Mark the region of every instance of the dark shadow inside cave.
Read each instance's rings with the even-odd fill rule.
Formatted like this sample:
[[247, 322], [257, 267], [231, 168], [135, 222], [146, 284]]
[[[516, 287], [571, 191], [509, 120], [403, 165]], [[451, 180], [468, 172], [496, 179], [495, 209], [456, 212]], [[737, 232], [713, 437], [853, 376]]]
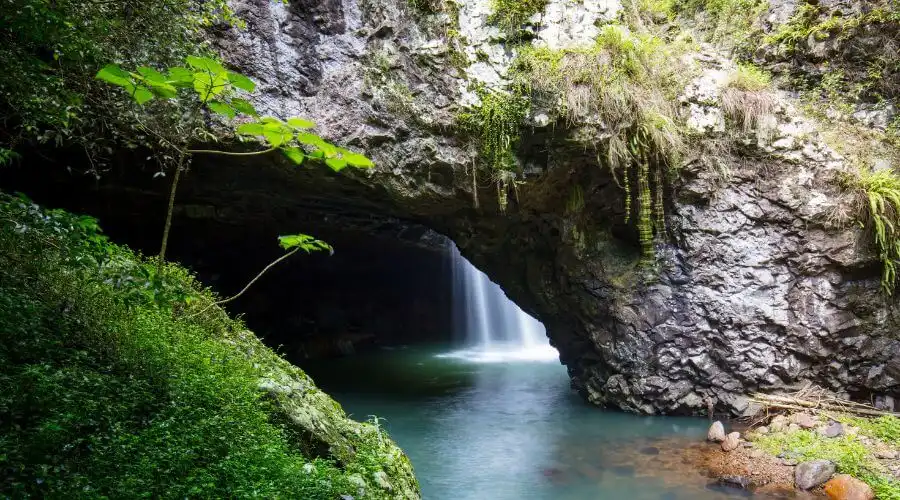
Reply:
[[[268, 264], [284, 254], [276, 238], [282, 234], [307, 233], [334, 246], [334, 253], [297, 254], [267, 272], [246, 294], [225, 306], [233, 314], [241, 317], [267, 344], [294, 360], [346, 355], [381, 346], [449, 342], [453, 338], [449, 239], [416, 223], [343, 206], [297, 208], [291, 212], [276, 210], [257, 219], [231, 218], [226, 210], [186, 195], [177, 200], [167, 258], [189, 267], [201, 281], [226, 298], [238, 292]], [[122, 180], [112, 177], [96, 180], [51, 168], [30, 169], [16, 168], [0, 173], [0, 188], [8, 192], [20, 191], [44, 206], [95, 216], [111, 240], [152, 256], [158, 252], [164, 215], [164, 179], [154, 182], [145, 171], [136, 176], [141, 183], [121, 184]]]

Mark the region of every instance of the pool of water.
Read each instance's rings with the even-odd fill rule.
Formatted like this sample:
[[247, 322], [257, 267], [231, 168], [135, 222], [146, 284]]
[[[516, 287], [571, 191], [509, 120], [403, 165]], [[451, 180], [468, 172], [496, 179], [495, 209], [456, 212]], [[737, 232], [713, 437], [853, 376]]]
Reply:
[[547, 499], [710, 500], [742, 497], [738, 492], [708, 488], [709, 481], [676, 448], [701, 447], [709, 423], [704, 419], [637, 416], [588, 406], [570, 389], [566, 369], [548, 356], [523, 356], [518, 360], [501, 360], [496, 356], [473, 356], [468, 353], [454, 353], [440, 347], [418, 348], [397, 349], [304, 365], [320, 386], [338, 400], [352, 417], [364, 421], [374, 415], [384, 419], [383, 425], [410, 457], [426, 500]]

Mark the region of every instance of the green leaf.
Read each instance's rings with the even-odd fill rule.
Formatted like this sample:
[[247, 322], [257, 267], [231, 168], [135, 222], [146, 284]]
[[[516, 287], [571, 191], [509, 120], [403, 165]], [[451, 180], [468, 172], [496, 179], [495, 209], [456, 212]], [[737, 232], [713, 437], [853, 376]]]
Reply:
[[194, 87], [200, 98], [204, 102], [223, 93], [228, 85], [227, 74], [221, 73], [212, 76], [207, 73], [199, 72], [194, 74]]
[[194, 72], [189, 69], [182, 67], [173, 67], [168, 69], [168, 82], [174, 86], [181, 87], [192, 86], [194, 78]]
[[287, 147], [281, 149], [282, 153], [289, 159], [293, 162], [298, 165], [302, 164], [305, 158], [303, 151], [298, 147]]
[[240, 135], [255, 136], [263, 136], [265, 132], [265, 128], [262, 124], [253, 122], [255, 123], [247, 123], [239, 125], [236, 129], [236, 133]]
[[339, 172], [348, 166], [348, 164], [345, 160], [338, 158], [329, 158], [325, 160], [326, 165], [336, 172]]
[[309, 129], [313, 128], [317, 125], [312, 121], [297, 117], [288, 118], [287, 122], [290, 126], [299, 129]]
[[96, 74], [95, 78], [119, 86], [126, 87], [132, 84], [132, 80], [131, 75], [116, 64], [109, 64], [104, 67]]
[[252, 104], [248, 100], [237, 98], [231, 99], [231, 104], [234, 109], [239, 112], [247, 115], [256, 117], [258, 114], [256, 110]]
[[236, 112], [231, 106], [226, 103], [219, 101], [210, 101], [206, 103], [210, 110], [218, 114], [226, 116], [229, 118], [233, 118], [236, 116]]
[[152, 67], [143, 66], [138, 68], [137, 67], [137, 72], [144, 80], [148, 82], [163, 83], [167, 83], [167, 77]]
[[371, 160], [363, 155], [351, 152], [347, 150], [341, 149], [340, 151], [342, 159], [346, 161], [350, 166], [357, 168], [373, 168], [375, 165]]
[[228, 74], [228, 78], [233, 85], [238, 88], [244, 90], [248, 92], [253, 92], [256, 86], [255, 82], [243, 75], [238, 73], [229, 71]]
[[198, 70], [204, 71], [215, 74], [226, 73], [225, 68], [216, 60], [209, 58], [193, 56], [189, 56], [185, 59], [189, 66]]
[[318, 147], [325, 142], [317, 135], [305, 132], [301, 132], [297, 134], [296, 138], [300, 143], [309, 145], [314, 147]]
[[302, 249], [309, 253], [316, 251], [328, 251], [333, 254], [333, 248], [324, 241], [318, 240], [311, 236], [303, 234], [296, 234], [294, 235], [279, 236], [278, 240], [281, 247], [285, 250], [290, 250], [296, 248]]
[[150, 90], [145, 87], [141, 86], [137, 86], [133, 92], [132, 96], [139, 105], [142, 105], [149, 101], [153, 99], [154, 95]]

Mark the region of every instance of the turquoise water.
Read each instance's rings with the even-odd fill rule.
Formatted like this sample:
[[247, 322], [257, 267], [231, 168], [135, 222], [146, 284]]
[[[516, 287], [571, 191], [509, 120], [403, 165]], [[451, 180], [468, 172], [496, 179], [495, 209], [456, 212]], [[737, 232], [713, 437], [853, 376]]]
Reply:
[[453, 357], [437, 357], [446, 350], [438, 348], [407, 348], [320, 362], [304, 366], [322, 388], [338, 400], [353, 418], [366, 421], [373, 414], [385, 419], [384, 425], [411, 459], [426, 500], [585, 499], [671, 500], [739, 498], [738, 493], [707, 488], [709, 480], [698, 472], [677, 448], [701, 447], [709, 423], [704, 419], [638, 416], [602, 410], [585, 404], [570, 388], [565, 368], [555, 361], [475, 362]]

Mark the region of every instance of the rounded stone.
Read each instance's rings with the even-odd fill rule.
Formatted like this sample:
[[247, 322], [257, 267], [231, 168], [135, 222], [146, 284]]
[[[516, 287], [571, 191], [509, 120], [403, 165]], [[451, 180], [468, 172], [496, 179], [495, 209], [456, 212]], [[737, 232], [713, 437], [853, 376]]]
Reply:
[[865, 483], [849, 475], [843, 474], [839, 474], [825, 484], [824, 490], [829, 499], [834, 500], [873, 500], [875, 497], [873, 490]]
[[798, 489], [804, 490], [808, 490], [827, 482], [835, 472], [835, 464], [826, 460], [814, 460], [812, 461], [804, 462], [797, 465], [795, 469], [795, 484]]
[[722, 442], [721, 445], [722, 450], [726, 452], [731, 452], [739, 446], [740, 442], [740, 434], [737, 432], [733, 432], [728, 434]]
[[715, 421], [710, 427], [708, 431], [707, 438], [709, 441], [716, 442], [720, 442], [724, 441], [726, 437], [723, 424], [719, 421]]

